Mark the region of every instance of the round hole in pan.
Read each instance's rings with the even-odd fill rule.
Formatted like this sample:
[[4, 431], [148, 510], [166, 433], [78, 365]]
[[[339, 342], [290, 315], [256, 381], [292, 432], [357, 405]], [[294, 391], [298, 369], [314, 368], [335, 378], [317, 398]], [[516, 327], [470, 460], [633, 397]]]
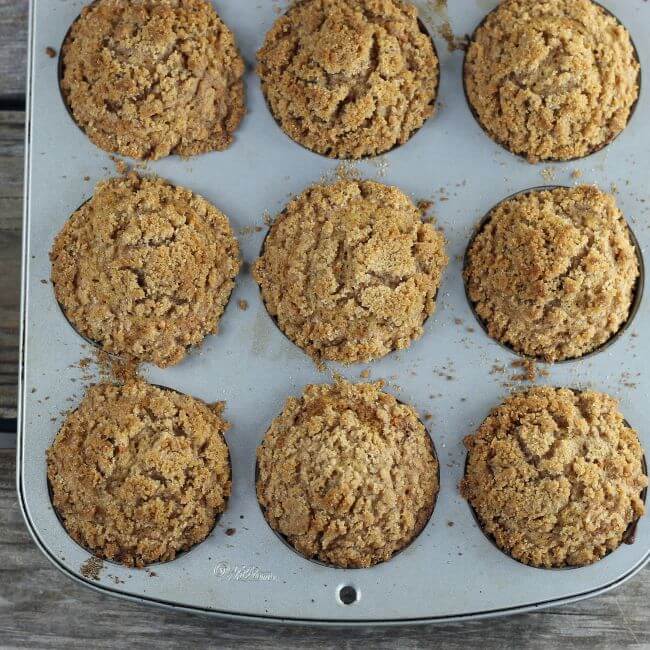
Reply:
[[[213, 526], [203, 540], [185, 549], [178, 551], [174, 558], [168, 560], [152, 562], [139, 567], [124, 564], [118, 560], [106, 558], [98, 554], [90, 548], [85, 546], [71, 536], [68, 532], [64, 518], [54, 505], [53, 500], [53, 490], [47, 472], [47, 461], [45, 465], [47, 487], [50, 504], [56, 517], [69, 539], [77, 546], [101, 561], [115, 566], [126, 567], [130, 569], [145, 570], [160, 565], [167, 564], [187, 555], [195, 549], [207, 541], [213, 535], [214, 531], [225, 512], [227, 511], [230, 497], [226, 497], [224, 510], [216, 516]], [[232, 460], [229, 446], [223, 432], [219, 432], [219, 436], [226, 447], [228, 456], [227, 455], [231, 485], [233, 481]], [[149, 384], [164, 391], [168, 391], [183, 395], [187, 395], [175, 389], [157, 384]], [[67, 414], [66, 418], [78, 409], [78, 407]]]
[[[535, 360], [542, 363], [550, 363], [542, 357], [530, 357], [516, 350], [511, 344], [500, 341], [492, 337], [489, 333], [487, 325], [476, 311], [474, 302], [470, 298], [466, 276], [466, 272], [469, 262], [469, 253], [476, 238], [491, 219], [494, 210], [504, 203], [520, 196], [524, 196], [535, 192], [548, 191], [571, 187], [560, 185], [546, 185], [531, 188], [514, 193], [498, 202], [484, 215], [475, 228], [465, 250], [462, 270], [464, 289], [467, 302], [476, 320], [489, 339], [505, 349], [521, 358]], [[635, 234], [626, 220], [627, 229], [636, 254], [639, 272], [633, 291], [633, 296], [627, 320], [620, 327], [609, 339], [594, 349], [579, 356], [558, 360], [552, 363], [557, 364], [567, 363], [586, 359], [604, 351], [616, 342], [630, 327], [637, 313], [643, 298], [645, 279], [645, 269], [644, 260], [639, 242]]]
[[[636, 529], [641, 517], [638, 517], [630, 523], [624, 533], [620, 544], [616, 548], [609, 551], [600, 559], [590, 564], [573, 566], [569, 565], [557, 567], [540, 567], [524, 563], [520, 560], [514, 557], [507, 551], [501, 548], [497, 543], [493, 535], [486, 532], [481, 521], [479, 516], [471, 503], [466, 499], [468, 507], [477, 526], [487, 540], [501, 553], [511, 560], [529, 568], [547, 571], [562, 571], [579, 569], [595, 565], [619, 549], [622, 544], [632, 545], [635, 540]], [[648, 473], [645, 453], [642, 454], [642, 471], [647, 477]], [[469, 451], [465, 459], [463, 476], [466, 477], [469, 461]], [[647, 497], [647, 487], [639, 493], [645, 505]], [[577, 394], [585, 392], [581, 390], [570, 388], [568, 389]], [[623, 419], [625, 426], [632, 428], [627, 420]]]
[[[373, 154], [367, 154], [359, 157], [343, 156], [330, 156], [327, 152], [323, 153], [311, 149], [287, 134], [271, 108], [265, 93], [263, 84], [260, 84], [265, 103], [269, 113], [275, 123], [285, 136], [293, 142], [309, 152], [323, 157], [329, 160], [337, 160], [354, 162], [372, 159], [389, 153], [397, 149], [406, 145], [422, 128], [429, 120], [435, 117], [435, 113], [425, 120], [422, 125], [412, 131], [409, 137], [405, 142], [397, 144], [386, 150]], [[420, 32], [426, 36], [430, 40], [434, 54], [438, 62], [438, 76], [433, 98], [428, 104], [434, 107], [438, 98], [441, 76], [441, 67], [437, 49], [433, 38], [423, 21], [418, 16], [417, 20]], [[298, 3], [293, 3], [289, 9], [293, 9]], [[300, 3], [308, 0], [299, 0]]]
[[[398, 550], [389, 558], [373, 565], [369, 567], [342, 567], [305, 555], [296, 549], [290, 542], [286, 536], [275, 529], [270, 524], [266, 516], [266, 511], [257, 498], [257, 486], [259, 479], [259, 466], [256, 458], [254, 469], [254, 483], [256, 499], [257, 502], [266, 524], [280, 541], [295, 554], [317, 565], [333, 569], [355, 570], [360, 569], [371, 569], [382, 564], [391, 561], [411, 546], [420, 536], [429, 524], [433, 516], [441, 488], [440, 481], [440, 462], [433, 439], [428, 429], [424, 424], [418, 414], [418, 419], [424, 428], [431, 446], [431, 451], [437, 462], [437, 477], [438, 489], [434, 497], [431, 509], [422, 527], [417, 533], [408, 543]], [[395, 398], [400, 405], [409, 406], [402, 401]]]
[[[474, 119], [487, 136], [494, 142], [510, 153], [528, 162], [527, 154], [513, 152], [507, 144], [495, 138], [483, 124], [471, 102], [467, 90], [466, 79], [467, 54], [470, 45], [474, 42], [477, 33], [487, 20], [499, 7], [499, 5], [485, 15], [473, 32], [469, 40], [465, 53], [462, 69], [462, 85], [466, 103]], [[609, 15], [628, 32], [633, 51], [633, 55], [639, 66], [639, 70], [637, 79], [638, 91], [637, 97], [631, 107], [626, 126], [630, 123], [636, 111], [642, 90], [642, 77], [641, 60], [635, 43], [629, 31], [616, 15], [598, 2], [590, 0]], [[613, 137], [597, 146], [584, 155], [566, 159], [559, 159], [551, 158], [541, 159], [538, 163], [567, 163], [584, 159], [601, 151], [617, 139], [625, 130], [625, 128]]]

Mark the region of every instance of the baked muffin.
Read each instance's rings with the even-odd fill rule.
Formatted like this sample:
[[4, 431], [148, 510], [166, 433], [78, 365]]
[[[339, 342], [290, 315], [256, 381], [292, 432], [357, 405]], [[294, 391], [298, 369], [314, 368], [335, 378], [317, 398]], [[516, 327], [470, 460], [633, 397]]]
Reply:
[[272, 423], [257, 453], [258, 468], [257, 495], [267, 522], [302, 555], [334, 566], [352, 568], [368, 567], [387, 560], [410, 543], [423, 529], [432, 513], [439, 488], [438, 465], [432, 442], [415, 411], [381, 390], [382, 382], [354, 385], [341, 380], [332, 385], [308, 385], [300, 399], [289, 398], [282, 412]]
[[132, 566], [141, 567], [151, 563], [172, 560], [179, 553], [203, 541], [212, 530], [219, 515], [225, 510], [231, 489], [231, 474], [229, 452], [223, 434], [230, 426], [221, 418], [222, 404], [209, 405], [189, 396], [134, 380], [120, 386], [104, 383], [90, 387], [78, 408], [68, 415], [47, 453], [47, 472], [54, 507], [71, 537], [97, 556]]
[[492, 211], [468, 248], [465, 271], [467, 294], [489, 335], [522, 355], [553, 361], [579, 357], [597, 349], [614, 336], [629, 319], [631, 306], [636, 294], [639, 265], [636, 250], [626, 223], [612, 196], [591, 186], [532, 191], [518, 195], [501, 203]]
[[474, 34], [466, 54], [464, 72], [466, 93], [475, 116], [490, 136], [512, 152], [527, 157], [530, 162], [542, 160], [568, 160], [589, 155], [611, 142], [626, 126], [639, 94], [640, 66], [628, 32], [612, 15], [590, 0], [504, 0], [485, 20]]
[[243, 78], [244, 64], [238, 52], [233, 34], [217, 15], [210, 2], [203, 0], [97, 0], [84, 9], [70, 30], [61, 50], [61, 88], [64, 99], [76, 122], [96, 145], [105, 150], [140, 159], [157, 159], [173, 154], [188, 156], [228, 148], [245, 111]]
[[395, 349], [403, 349], [422, 334], [424, 321], [434, 311], [436, 294], [447, 259], [444, 250], [444, 236], [430, 224], [423, 223], [418, 209], [409, 198], [398, 189], [369, 181], [345, 180], [333, 184], [315, 185], [290, 202], [273, 225], [265, 241], [261, 256], [253, 265], [253, 275], [260, 287], [267, 310], [287, 336], [317, 361], [330, 360], [348, 363], [376, 359]]
[[465, 476], [461, 484], [461, 492], [470, 503], [485, 533], [494, 538], [499, 547], [515, 559], [528, 565], [545, 568], [588, 565], [602, 558], [622, 543], [630, 526], [644, 514], [642, 492], [648, 483], [643, 467], [643, 452], [636, 432], [627, 425], [619, 411], [617, 401], [605, 394], [591, 391], [577, 392], [564, 388], [536, 387], [526, 392], [514, 394], [493, 410], [474, 435], [465, 438], [468, 454]]
[[439, 64], [431, 39], [421, 27], [415, 6], [400, 0], [304, 0], [295, 4], [275, 22], [258, 54], [258, 71], [267, 102], [276, 121], [291, 138], [312, 151], [335, 158], [355, 158], [378, 155], [406, 142], [433, 113], [439, 78]]
[[73, 214], [56, 237], [50, 255], [52, 266], [51, 277], [56, 297], [70, 323], [83, 335], [108, 352], [166, 367], [183, 359], [189, 346], [198, 345], [206, 334], [217, 332], [217, 325], [229, 298], [240, 266], [238, 245], [226, 216], [201, 197], [184, 188], [173, 186], [158, 178], [143, 178], [132, 174], [99, 183], [92, 198]]

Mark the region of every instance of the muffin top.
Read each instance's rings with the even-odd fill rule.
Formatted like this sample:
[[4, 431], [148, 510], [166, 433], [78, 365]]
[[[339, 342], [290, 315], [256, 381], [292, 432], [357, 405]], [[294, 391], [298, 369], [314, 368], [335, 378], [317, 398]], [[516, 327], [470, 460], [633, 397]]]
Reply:
[[511, 347], [520, 354], [555, 361], [578, 357], [596, 349], [610, 339], [628, 319], [639, 273], [637, 256], [627, 225], [612, 196], [590, 185], [521, 194], [500, 204], [494, 209], [468, 249], [465, 273], [468, 295], [490, 336]]
[[368, 567], [389, 559], [414, 539], [426, 524], [433, 510], [439, 486], [438, 465], [431, 440], [415, 411], [381, 390], [383, 383], [355, 384], [339, 381], [332, 385], [307, 385], [302, 398], [288, 398], [281, 414], [273, 421], [257, 453], [258, 467], [257, 496], [268, 523], [303, 555], [339, 567]]
[[198, 345], [206, 334], [215, 332], [233, 287], [240, 263], [238, 245], [227, 218], [204, 199], [183, 188], [173, 186], [158, 178], [143, 178], [133, 174], [99, 183], [93, 196], [73, 214], [56, 237], [50, 255], [52, 266], [51, 276], [56, 297], [70, 322], [78, 331], [108, 352], [123, 355], [141, 361], [151, 361], [162, 368], [183, 360], [187, 346]]
[[77, 21], [73, 24], [62, 48], [62, 94], [77, 123], [95, 144], [105, 150], [140, 159], [156, 159], [172, 154], [190, 156], [228, 147], [245, 111], [243, 82], [244, 64], [238, 52], [233, 34], [220, 19], [209, 2], [202, 0], [97, 0], [83, 9]]
[[465, 63], [465, 81], [468, 98], [478, 120], [491, 137], [514, 153], [524, 155], [532, 162], [551, 159], [566, 160], [585, 156], [601, 148], [615, 138], [626, 126], [639, 92], [639, 66], [629, 34], [616, 19], [590, 0], [504, 0], [477, 30], [467, 52]]
[[434, 300], [447, 259], [444, 250], [444, 236], [431, 225], [423, 223], [418, 209], [409, 198], [398, 189], [369, 181], [344, 180], [331, 184], [313, 186], [289, 203], [273, 225], [264, 244], [262, 255], [254, 264], [253, 275], [259, 284], [266, 307], [286, 335], [315, 359], [345, 362], [366, 361], [383, 356], [392, 350], [405, 348], [422, 333], [424, 320], [435, 310]]
[[620, 545], [629, 526], [645, 513], [641, 493], [648, 482], [642, 467], [643, 454], [636, 432], [626, 424], [614, 399], [608, 395], [590, 391], [578, 393], [564, 388], [536, 387], [526, 392], [514, 394], [491, 412], [476, 434], [464, 440], [469, 451], [465, 477], [461, 484], [461, 492], [473, 507], [485, 532], [493, 537], [501, 549], [523, 563], [540, 567], [582, 566], [595, 562]]
[[337, 158], [356, 158], [383, 153], [407, 141], [433, 112], [439, 77], [439, 63], [429, 36], [421, 31], [415, 7], [397, 0], [304, 0], [295, 4], [275, 22], [258, 54], [258, 71], [267, 101], [276, 120], [288, 135], [302, 145], [318, 153]]
[[197, 399], [135, 380], [120, 386], [104, 383], [90, 387], [78, 408], [68, 415], [47, 454], [47, 473], [52, 491], [53, 504], [72, 538], [98, 556], [132, 566], [140, 567], [155, 562], [172, 560], [178, 553], [204, 540], [213, 528], [217, 517], [225, 509], [231, 488], [229, 452], [223, 434], [229, 426], [220, 416], [224, 404], [208, 405]]

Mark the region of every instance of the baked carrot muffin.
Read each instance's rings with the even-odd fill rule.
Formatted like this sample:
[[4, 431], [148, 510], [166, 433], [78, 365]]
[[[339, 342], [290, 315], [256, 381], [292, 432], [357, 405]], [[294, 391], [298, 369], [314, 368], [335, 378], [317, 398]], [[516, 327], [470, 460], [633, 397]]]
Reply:
[[423, 529], [432, 513], [439, 488], [438, 463], [431, 440], [415, 411], [381, 390], [382, 382], [354, 385], [341, 380], [332, 385], [308, 385], [301, 398], [289, 398], [282, 412], [272, 423], [257, 453], [258, 468], [257, 489], [258, 499], [268, 523], [302, 555], [334, 566], [351, 568], [368, 567], [387, 560], [410, 543]]
[[156, 159], [173, 154], [188, 156], [226, 148], [232, 143], [233, 135], [245, 112], [243, 79], [244, 63], [238, 52], [233, 34], [217, 15], [210, 2], [203, 0], [97, 0], [84, 9], [70, 30], [61, 50], [61, 87], [63, 96], [76, 122], [96, 145], [105, 150], [140, 159]]
[[467, 51], [464, 70], [466, 92], [473, 111], [481, 125], [493, 139], [514, 153], [523, 155], [531, 162], [542, 160], [567, 160], [586, 156], [611, 142], [626, 126], [639, 93], [640, 67], [628, 32], [612, 15], [590, 0], [504, 0], [477, 29]]
[[643, 452], [636, 432], [627, 425], [619, 411], [617, 401], [605, 394], [591, 391], [577, 392], [564, 388], [536, 387], [528, 391], [512, 395], [500, 406], [493, 410], [474, 436], [467, 436], [468, 460], [460, 490], [474, 510], [483, 529], [503, 551], [525, 564], [544, 568], [587, 565], [599, 560], [622, 543], [630, 526], [644, 514], [642, 492], [648, 483], [643, 467]]
[[600, 347], [619, 331], [629, 318], [631, 305], [635, 297], [639, 272], [637, 253], [627, 225], [613, 196], [590, 186], [546, 190], [535, 190], [518, 195], [499, 204], [490, 214], [468, 249], [465, 272], [467, 294], [489, 335], [523, 355], [553, 361], [579, 357]]
[[315, 185], [290, 202], [273, 225], [265, 241], [261, 256], [253, 265], [253, 276], [259, 284], [266, 307], [283, 332], [317, 361], [332, 360], [347, 363], [376, 359], [395, 349], [403, 349], [422, 334], [424, 321], [435, 310], [435, 297], [446, 262], [443, 235], [430, 224], [423, 223], [418, 209], [409, 198], [398, 189], [369, 181], [345, 180], [331, 184]]
[[229, 452], [223, 434], [230, 426], [221, 418], [222, 404], [209, 405], [189, 396], [134, 380], [120, 386], [104, 383], [90, 387], [78, 408], [68, 415], [47, 453], [47, 472], [54, 507], [71, 537], [97, 556], [132, 566], [141, 567], [151, 563], [172, 560], [179, 553], [203, 541], [212, 530], [219, 515], [225, 510], [231, 489], [231, 474]]
[[378, 155], [406, 142], [434, 112], [439, 76], [439, 64], [431, 39], [421, 27], [415, 6], [400, 0], [301, 0], [275, 22], [258, 54], [258, 70], [267, 102], [277, 122], [288, 135], [300, 144], [318, 153], [335, 158], [355, 158]]
[[201, 197], [184, 188], [173, 186], [158, 178], [144, 178], [133, 174], [99, 183], [93, 196], [73, 214], [56, 237], [50, 255], [52, 266], [51, 277], [56, 297], [69, 321], [78, 332], [109, 352], [165, 367], [182, 361], [189, 346], [198, 345], [207, 334], [214, 333], [231, 293], [240, 266], [238, 245], [226, 216]]

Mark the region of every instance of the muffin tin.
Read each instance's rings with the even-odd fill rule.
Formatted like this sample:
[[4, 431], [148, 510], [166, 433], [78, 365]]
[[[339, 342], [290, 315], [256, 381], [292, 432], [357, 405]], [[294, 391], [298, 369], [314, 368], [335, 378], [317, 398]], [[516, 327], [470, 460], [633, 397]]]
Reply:
[[[38, 546], [61, 572], [103, 593], [178, 609], [249, 619], [326, 624], [361, 624], [448, 621], [524, 611], [578, 600], [612, 589], [639, 571], [650, 558], [650, 515], [639, 520], [634, 544], [624, 545], [594, 565], [567, 571], [538, 570], [512, 560], [487, 541], [457, 489], [466, 463], [462, 437], [475, 431], [487, 414], [510, 391], [531, 385], [513, 377], [521, 372], [510, 365], [519, 358], [484, 334], [465, 297], [462, 275], [463, 255], [477, 223], [494, 205], [515, 192], [542, 185], [575, 183], [574, 170], [582, 173], [580, 181], [618, 190], [618, 202], [644, 252], [648, 243], [650, 126], [640, 117], [650, 110], [650, 99], [642, 92], [635, 117], [617, 140], [593, 156], [567, 163], [530, 165], [490, 140], [473, 118], [463, 93], [463, 52], [451, 51], [439, 35], [448, 18], [455, 35], [470, 34], [498, 0], [469, 0], [463, 3], [415, 2], [438, 49], [441, 71], [438, 111], [407, 143], [380, 157], [343, 165], [299, 147], [278, 128], [267, 108], [253, 67], [256, 49], [286, 3], [216, 0], [216, 9], [235, 34], [247, 66], [247, 114], [230, 149], [185, 160], [173, 157], [145, 165], [142, 173], [154, 173], [201, 194], [228, 215], [237, 234], [245, 263], [218, 332], [178, 365], [164, 370], [145, 366], [147, 380], [209, 401], [224, 400], [233, 473], [233, 492], [226, 511], [207, 540], [171, 562], [138, 571], [108, 562], [88, 568], [89, 553], [70, 540], [50, 504], [44, 458], [66, 411], [79, 403], [93, 366], [80, 367], [80, 359], [92, 356], [92, 348], [75, 333], [58, 308], [49, 280], [48, 252], [54, 237], [70, 214], [90, 196], [97, 181], [116, 173], [112, 158], [92, 145], [71, 119], [59, 95], [56, 60], [45, 55], [46, 47], [58, 48], [84, 3], [72, 0], [31, 4], [21, 355], [18, 449], [18, 493], [27, 524]], [[446, 233], [451, 262], [443, 278], [436, 313], [426, 322], [424, 335], [408, 349], [372, 363], [321, 369], [282, 335], [268, 315], [248, 268], [260, 251], [269, 215], [277, 215], [289, 198], [313, 182], [336, 178], [341, 171], [396, 185], [417, 200], [433, 200], [436, 220]], [[279, 541], [264, 519], [255, 496], [255, 450], [288, 395], [298, 395], [305, 384], [331, 381], [334, 371], [356, 382], [367, 369], [371, 380], [384, 378], [389, 392], [417, 409], [434, 441], [440, 463], [440, 492], [434, 513], [421, 535], [393, 559], [369, 569], [335, 569], [304, 559]], [[646, 408], [650, 395], [646, 338], [650, 326], [650, 306], [642, 299], [632, 325], [598, 354], [552, 366], [538, 383], [601, 390], [618, 397], [626, 419], [638, 430], [643, 447], [650, 450]], [[650, 67], [650, 6], [642, 0], [610, 0], [602, 3], [630, 29], [643, 68]]]

